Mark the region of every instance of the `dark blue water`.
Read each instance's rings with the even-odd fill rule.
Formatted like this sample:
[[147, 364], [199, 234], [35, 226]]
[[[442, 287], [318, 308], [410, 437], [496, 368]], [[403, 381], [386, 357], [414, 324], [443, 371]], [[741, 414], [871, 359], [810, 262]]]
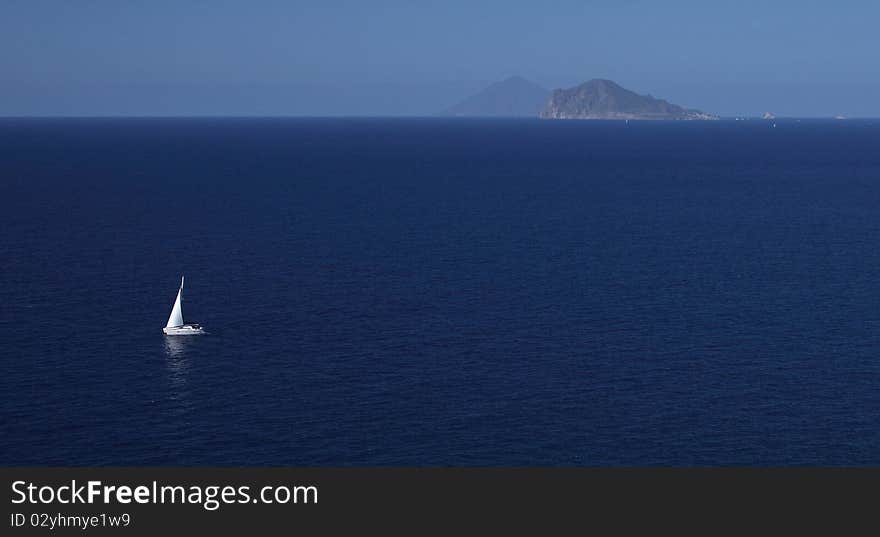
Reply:
[[[382, 119], [210, 120], [205, 119], [45, 120], [0, 120], [0, 454], [4, 465], [715, 465], [880, 464], [880, 121], [832, 121], [654, 123]], [[211, 335], [185, 339], [161, 335], [182, 273], [187, 276], [184, 317], [207, 327]]]

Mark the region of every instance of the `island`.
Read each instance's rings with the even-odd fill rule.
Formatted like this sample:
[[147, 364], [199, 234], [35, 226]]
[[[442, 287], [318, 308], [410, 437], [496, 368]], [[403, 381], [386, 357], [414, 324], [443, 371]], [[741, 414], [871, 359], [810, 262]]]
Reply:
[[442, 111], [437, 115], [461, 117], [536, 117], [544, 106], [549, 96], [550, 92], [537, 84], [519, 76], [512, 76], [504, 80], [494, 83], [481, 91]]
[[648, 95], [640, 95], [622, 87], [613, 81], [604, 79], [594, 79], [572, 88], [554, 90], [540, 113], [540, 117], [546, 119], [580, 119], [669, 120], [715, 120], [719, 117], [698, 110], [688, 109]]

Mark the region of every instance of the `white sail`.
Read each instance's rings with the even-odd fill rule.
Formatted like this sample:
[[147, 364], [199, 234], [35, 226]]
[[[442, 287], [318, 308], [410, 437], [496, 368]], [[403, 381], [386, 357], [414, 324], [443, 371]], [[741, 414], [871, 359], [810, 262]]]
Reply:
[[182, 303], [182, 291], [184, 282], [182, 277], [180, 289], [179, 290], [173, 307], [165, 328], [175, 327], [183, 326]]

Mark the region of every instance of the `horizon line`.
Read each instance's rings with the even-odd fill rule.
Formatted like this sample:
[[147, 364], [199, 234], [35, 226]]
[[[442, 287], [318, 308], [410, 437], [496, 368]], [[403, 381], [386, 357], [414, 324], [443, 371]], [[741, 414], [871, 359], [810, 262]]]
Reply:
[[[547, 120], [556, 118], [541, 118], [537, 116], [506, 116], [476, 115], [462, 116], [435, 114], [379, 115], [359, 114], [337, 115], [285, 114], [270, 115], [258, 114], [74, 114], [6, 115], [0, 114], [0, 120], [9, 119], [429, 119], [452, 120], [485, 119], [508, 120]], [[823, 119], [840, 121], [851, 120], [865, 120], [880, 119], [880, 115], [874, 116], [801, 115], [778, 115], [771, 119], [766, 119], [759, 115], [719, 115], [717, 120], [750, 120], [755, 119], [763, 121], [784, 120], [814, 120]], [[584, 118], [558, 120], [556, 121], [633, 121], [658, 122], [696, 122], [709, 120], [644, 119]]]

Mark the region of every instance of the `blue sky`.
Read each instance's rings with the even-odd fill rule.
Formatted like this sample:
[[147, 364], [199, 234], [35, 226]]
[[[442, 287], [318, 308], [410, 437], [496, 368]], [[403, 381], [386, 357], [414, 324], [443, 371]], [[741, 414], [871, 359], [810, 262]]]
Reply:
[[880, 117], [880, 70], [878, 66], [880, 2], [815, 2], [610, 1], [380, 1], [345, 2], [152, 0], [139, 2], [93, 1], [0, 0], [0, 115], [388, 115], [431, 114], [495, 81], [517, 73], [550, 89], [571, 86], [591, 78], [610, 78], [633, 90], [723, 115], [756, 115], [769, 110], [781, 115], [812, 116], [844, 115]]

